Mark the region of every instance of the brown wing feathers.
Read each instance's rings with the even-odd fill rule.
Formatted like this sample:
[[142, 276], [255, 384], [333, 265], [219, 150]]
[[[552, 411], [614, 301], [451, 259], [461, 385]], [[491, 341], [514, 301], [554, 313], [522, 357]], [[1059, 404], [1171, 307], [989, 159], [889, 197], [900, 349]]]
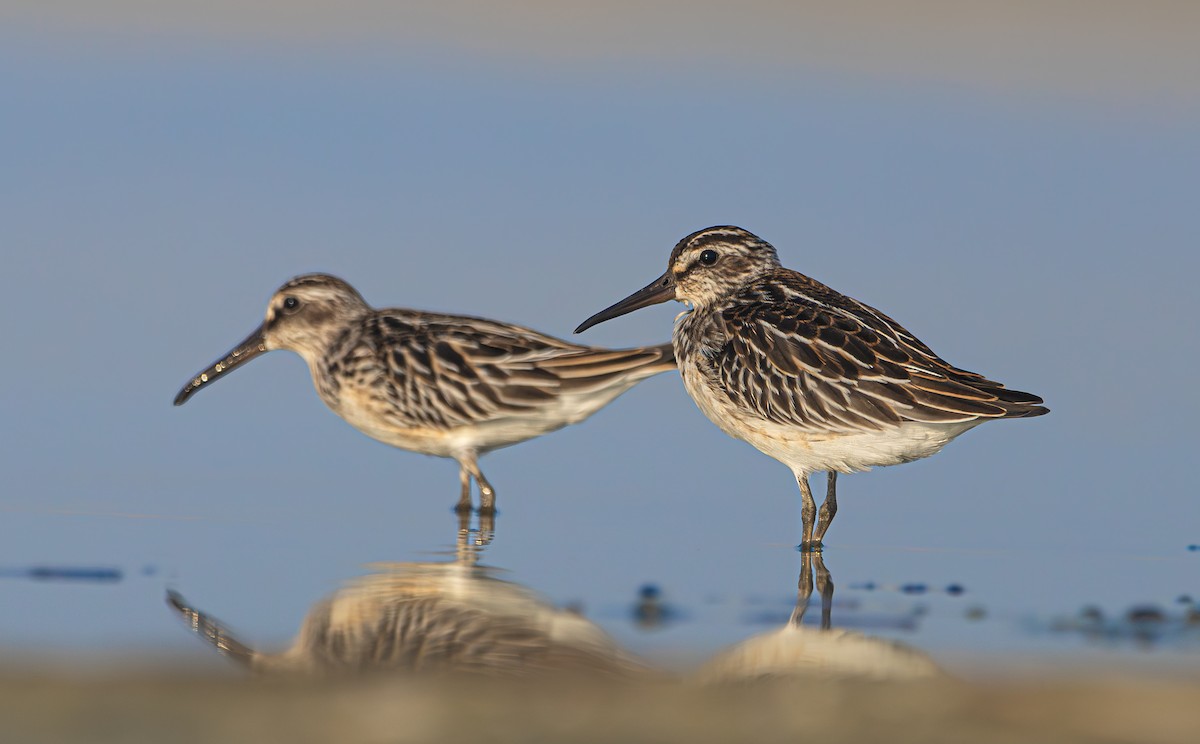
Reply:
[[579, 346], [520, 327], [484, 320], [402, 311], [383, 311], [368, 318], [355, 346], [331, 354], [330, 366], [350, 369], [381, 398], [388, 398], [391, 405], [381, 407], [396, 423], [407, 426], [451, 426], [474, 423], [507, 413], [517, 414], [554, 402], [564, 394], [585, 393], [620, 383], [629, 378], [639, 379], [675, 367], [670, 345], [634, 349], [612, 350]]
[[1037, 396], [1008, 389], [977, 374], [952, 367], [888, 316], [792, 271], [752, 287], [722, 314], [725, 343], [712, 357], [726, 393], [774, 422], [832, 429], [849, 428], [878, 429], [905, 421], [941, 422], [964, 421], [980, 417], [1025, 417], [1046, 412]]

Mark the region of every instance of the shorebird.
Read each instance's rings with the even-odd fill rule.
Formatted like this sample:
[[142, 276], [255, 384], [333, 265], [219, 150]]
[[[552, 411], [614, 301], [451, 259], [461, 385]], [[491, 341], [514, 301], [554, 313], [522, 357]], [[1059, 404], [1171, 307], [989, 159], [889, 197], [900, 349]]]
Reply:
[[191, 606], [177, 591], [167, 590], [167, 602], [197, 635], [235, 662], [256, 672], [324, 676], [358, 672], [463, 673], [510, 678], [540, 678], [574, 674], [592, 677], [627, 678], [649, 675], [651, 670], [612, 640], [602, 629], [578, 614], [552, 606], [527, 587], [499, 578], [496, 570], [477, 564], [479, 551], [460, 538], [453, 562], [375, 563], [371, 574], [354, 580], [311, 607], [291, 648], [277, 653], [259, 651], [238, 639], [222, 622]]
[[[796, 604], [787, 623], [780, 628], [755, 635], [721, 652], [704, 664], [691, 679], [708, 684], [773, 680], [794, 678], [899, 680], [936, 679], [944, 674], [926, 654], [899, 642], [833, 626], [831, 616], [834, 585], [819, 551], [801, 553], [801, 565]], [[820, 628], [807, 627], [803, 622], [814, 585], [814, 569], [821, 600]]]
[[198, 390], [264, 352], [277, 349], [293, 350], [307, 362], [318, 395], [329, 408], [366, 435], [401, 449], [455, 459], [460, 465], [461, 496], [456, 509], [470, 512], [472, 477], [479, 486], [481, 514], [495, 511], [495, 492], [477, 465], [478, 456], [582, 421], [641, 380], [675, 368], [671, 345], [623, 349], [609, 349], [576, 345], [526, 328], [487, 319], [400, 309], [373, 309], [347, 282], [326, 274], [307, 274], [289, 280], [271, 298], [263, 324], [211, 366], [195, 375], [178, 393], [173, 404], [182, 405]]
[[[676, 299], [693, 307], [677, 317], [673, 334], [675, 355], [686, 389], [703, 413], [728, 435], [744, 441], [791, 468], [802, 494], [803, 551], [818, 550], [837, 509], [836, 475], [903, 463], [933, 455], [958, 435], [990, 419], [1031, 417], [1047, 413], [1042, 399], [950, 365], [890, 317], [807, 276], [782, 267], [774, 247], [746, 229], [719, 225], [690, 234], [673, 247], [666, 272], [642, 289], [582, 322], [575, 332], [652, 304]], [[808, 477], [819, 471], [828, 471], [827, 493], [818, 516]]]

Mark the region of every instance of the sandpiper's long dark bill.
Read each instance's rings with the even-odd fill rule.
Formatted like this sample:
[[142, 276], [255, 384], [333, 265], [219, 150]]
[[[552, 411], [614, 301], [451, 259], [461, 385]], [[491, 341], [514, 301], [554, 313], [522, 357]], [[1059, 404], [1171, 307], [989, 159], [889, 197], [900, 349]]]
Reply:
[[[818, 549], [836, 510], [836, 475], [906, 462], [933, 455], [959, 434], [990, 419], [1031, 417], [1048, 413], [1038, 396], [1010, 389], [983, 376], [950, 365], [905, 328], [880, 311], [844, 295], [811, 278], [781, 266], [772, 244], [734, 225], [696, 231], [679, 242], [671, 252], [666, 273], [646, 287], [586, 320], [576, 331], [670, 298], [693, 305], [693, 311], [678, 316], [673, 335], [675, 354], [686, 389], [702, 411], [728, 435], [744, 440], [791, 468], [802, 491], [803, 549]], [[807, 477], [817, 471], [829, 472], [827, 495], [818, 515]]]
[[605, 309], [591, 316], [575, 329], [573, 333], [580, 333], [591, 327], [606, 321], [648, 306], [676, 299], [676, 288], [674, 276], [668, 271], [645, 287]]
[[174, 405], [179, 406], [186, 402], [197, 390], [210, 384], [233, 369], [243, 364], [253, 358], [267, 351], [264, 328], [260, 326], [219, 360], [215, 362], [206, 369], [200, 372], [180, 390], [174, 400]]
[[349, 674], [376, 672], [406, 673], [492, 675], [509, 682], [517, 678], [540, 680], [559, 679], [563, 673], [608, 678], [632, 678], [644, 675], [650, 670], [583, 615], [548, 603], [529, 588], [502, 578], [496, 569], [462, 561], [376, 564], [373, 573], [353, 580], [312, 606], [291, 648], [278, 652], [261, 652], [240, 641], [231, 630], [214, 617], [195, 608], [177, 592], [168, 590], [167, 603], [189, 629], [225, 656], [255, 672], [284, 675], [329, 676], [342, 680]]
[[609, 349], [577, 345], [519, 326], [481, 318], [422, 312], [417, 310], [372, 308], [352, 286], [334, 276], [313, 273], [289, 280], [272, 296], [262, 326], [209, 368], [196, 375], [176, 396], [175, 405], [182, 404], [197, 390], [267, 350], [293, 350], [306, 361], [319, 397], [337, 414], [368, 436], [400, 448], [454, 459], [460, 463], [460, 510], [470, 510], [470, 479], [479, 484], [481, 511], [494, 511], [494, 491], [478, 467], [477, 458], [488, 451], [520, 442], [583, 420], [641, 380], [675, 368], [671, 345], [624, 349]]

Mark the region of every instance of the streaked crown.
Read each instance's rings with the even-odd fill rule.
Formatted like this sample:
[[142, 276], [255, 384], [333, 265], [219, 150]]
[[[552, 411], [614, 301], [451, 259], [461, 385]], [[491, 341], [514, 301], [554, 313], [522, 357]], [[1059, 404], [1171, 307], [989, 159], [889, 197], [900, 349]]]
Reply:
[[325, 274], [307, 274], [290, 279], [274, 294], [267, 309], [263, 330], [267, 349], [289, 349], [304, 356], [323, 353], [339, 331], [349, 322], [370, 311], [370, 307], [353, 287], [341, 279]]
[[772, 245], [750, 232], [736, 226], [715, 226], [695, 232], [682, 239], [674, 248], [669, 259], [668, 270], [673, 276], [677, 287], [676, 298], [700, 306], [707, 305], [733, 293], [754, 279], [779, 267], [780, 263], [776, 251]]

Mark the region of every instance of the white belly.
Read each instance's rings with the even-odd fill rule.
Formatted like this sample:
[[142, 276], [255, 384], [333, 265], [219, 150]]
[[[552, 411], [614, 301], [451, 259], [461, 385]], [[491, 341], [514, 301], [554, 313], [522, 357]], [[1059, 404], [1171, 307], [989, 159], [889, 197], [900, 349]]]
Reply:
[[777, 424], [736, 406], [721, 392], [710, 387], [692, 363], [684, 363], [681, 367], [685, 387], [702, 412], [729, 436], [745, 441], [764, 453], [783, 463], [799, 475], [828, 470], [848, 473], [913, 461], [935, 454], [956, 436], [981, 423], [984, 419], [951, 423], [906, 422], [880, 430], [832, 432], [806, 430], [798, 426]]
[[481, 454], [522, 442], [584, 420], [644, 377], [631, 375], [617, 380], [610, 386], [577, 394], [560, 395], [530, 409], [507, 409], [499, 411], [489, 417], [443, 427], [406, 425], [399, 423], [398, 417], [391, 417], [386, 407], [369, 389], [344, 384], [337, 399], [322, 398], [328, 407], [361, 432], [377, 440], [398, 448], [429, 455], [457, 458], [464, 453]]

